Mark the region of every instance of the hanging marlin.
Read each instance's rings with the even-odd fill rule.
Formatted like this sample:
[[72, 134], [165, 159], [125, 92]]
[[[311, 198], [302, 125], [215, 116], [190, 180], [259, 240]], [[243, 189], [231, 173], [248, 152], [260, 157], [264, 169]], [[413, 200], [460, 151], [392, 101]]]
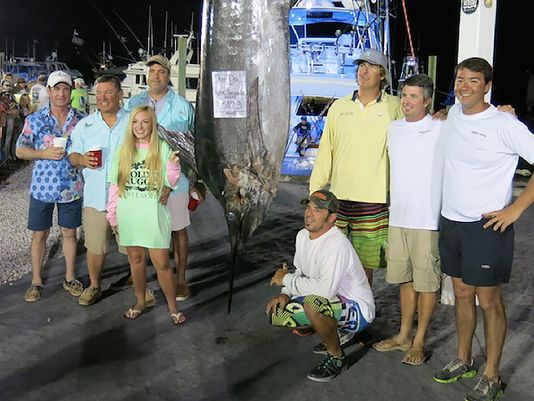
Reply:
[[288, 134], [290, 86], [289, 77], [289, 41], [288, 12], [294, 1], [286, 0], [204, 0], [203, 11], [200, 84], [197, 96], [194, 140], [195, 158], [190, 155], [192, 136], [185, 132], [180, 138], [173, 133], [160, 128], [160, 135], [182, 151], [181, 156], [191, 160], [211, 191], [223, 206], [232, 242], [232, 266], [228, 307], [230, 312], [236, 257], [239, 244], [247, 240], [264, 219], [276, 194]]

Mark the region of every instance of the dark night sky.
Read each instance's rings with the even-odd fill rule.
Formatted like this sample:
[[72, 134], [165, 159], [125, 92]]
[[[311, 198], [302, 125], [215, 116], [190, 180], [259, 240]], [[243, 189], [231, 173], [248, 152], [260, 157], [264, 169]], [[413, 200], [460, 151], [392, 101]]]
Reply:
[[[104, 41], [111, 42], [116, 64], [124, 64], [118, 56], [126, 54], [119, 41], [96, 9], [97, 6], [111, 22], [119, 34], [128, 38], [128, 44], [132, 52], [136, 53], [138, 46], [113, 11], [117, 12], [128, 24], [144, 44], [147, 36], [148, 4], [152, 4], [153, 21], [155, 29], [155, 45], [163, 45], [165, 10], [169, 11], [169, 16], [182, 33], [189, 28], [192, 12], [194, 16], [195, 31], [199, 30], [201, 15], [201, 0], [98, 0], [77, 2], [61, 0], [48, 1], [40, 0], [0, 0], [0, 49], [4, 49], [6, 38], [15, 38], [15, 51], [17, 55], [25, 55], [29, 44], [34, 37], [39, 42], [37, 56], [43, 58], [51, 49], [58, 48], [60, 60], [87, 73], [86, 78], [90, 78], [87, 57], [95, 61]], [[520, 116], [524, 111], [528, 75], [527, 70], [534, 71], [534, 45], [527, 32], [533, 13], [517, 5], [525, 6], [530, 0], [516, 1], [498, 0], [498, 14], [494, 68], [495, 74], [493, 101], [497, 103], [509, 103], [515, 106]], [[457, 32], [459, 21], [459, 0], [406, 0], [414, 43], [422, 63], [426, 64], [427, 55], [438, 54], [437, 88], [441, 91], [448, 92], [457, 51]], [[407, 42], [400, 0], [396, 0], [397, 21], [393, 23], [391, 31], [394, 58], [400, 67], [407, 48]], [[83, 52], [75, 53], [71, 40], [74, 28], [87, 41]]]

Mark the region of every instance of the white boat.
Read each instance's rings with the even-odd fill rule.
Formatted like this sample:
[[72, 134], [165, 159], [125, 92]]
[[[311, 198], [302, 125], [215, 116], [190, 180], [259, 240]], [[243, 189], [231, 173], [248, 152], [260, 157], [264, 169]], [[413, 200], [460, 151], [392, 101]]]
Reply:
[[[313, 167], [318, 146], [321, 128], [318, 120], [322, 119], [333, 100], [351, 93], [357, 88], [355, 79], [356, 69], [354, 63], [357, 52], [367, 48], [373, 48], [388, 54], [388, 24], [387, 0], [336, 1], [320, 0], [299, 0], [291, 10], [289, 15], [290, 37], [291, 83], [291, 124], [285, 158], [282, 164], [282, 175], [287, 176], [309, 176]], [[299, 122], [304, 115], [316, 133], [308, 136], [304, 149], [296, 143], [297, 136], [293, 129]]]
[[[125, 77], [122, 81], [121, 84], [125, 100], [147, 89], [146, 74], [147, 70], [146, 61], [140, 61], [129, 64], [127, 68], [123, 70]], [[194, 105], [196, 104], [196, 95], [198, 86], [198, 82], [200, 74], [200, 64], [191, 63], [192, 55], [191, 41], [188, 39], [187, 44], [188, 48], [186, 52], [185, 77], [185, 92], [183, 96]], [[179, 73], [179, 66], [180, 62], [179, 57], [180, 52], [178, 48], [178, 35], [176, 39], [175, 51], [173, 55], [170, 59], [171, 69], [170, 79], [173, 90], [178, 93], [179, 83], [180, 78]], [[96, 100], [94, 94], [94, 88], [89, 89], [89, 104], [92, 112], [96, 107]]]

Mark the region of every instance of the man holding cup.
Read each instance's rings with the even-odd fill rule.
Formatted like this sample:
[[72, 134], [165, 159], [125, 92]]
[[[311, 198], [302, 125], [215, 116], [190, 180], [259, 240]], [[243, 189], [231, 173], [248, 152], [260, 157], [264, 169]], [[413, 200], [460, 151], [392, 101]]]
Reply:
[[70, 76], [62, 71], [54, 71], [49, 77], [47, 82], [50, 104], [27, 117], [22, 132], [17, 141], [16, 156], [21, 159], [35, 160], [30, 189], [30, 198], [28, 228], [33, 231], [31, 245], [32, 267], [32, 284], [25, 294], [25, 301], [34, 302], [40, 299], [43, 288], [41, 273], [42, 264], [46, 251], [46, 243], [52, 224], [52, 215], [57, 204], [58, 220], [63, 239], [63, 251], [66, 267], [66, 273], [63, 288], [78, 297], [83, 291], [82, 283], [75, 279], [76, 230], [81, 224], [81, 214], [83, 183], [81, 175], [65, 156], [71, 145], [71, 132], [84, 115], [70, 106], [70, 94], [72, 83]]
[[[128, 120], [129, 114], [119, 106], [123, 96], [120, 82], [114, 75], [102, 75], [96, 80], [95, 89], [96, 102], [98, 110], [80, 121], [72, 134], [72, 146], [69, 152], [69, 158], [72, 164], [82, 170], [84, 181], [83, 226], [85, 234], [85, 241], [87, 264], [90, 280], [90, 284], [83, 292], [79, 299], [79, 303], [86, 306], [94, 304], [102, 295], [100, 277], [106, 257], [111, 230], [106, 217], [106, 205], [108, 197], [108, 186], [107, 179], [109, 166], [117, 148], [122, 143]], [[151, 292], [147, 304], [153, 304], [155, 300]]]

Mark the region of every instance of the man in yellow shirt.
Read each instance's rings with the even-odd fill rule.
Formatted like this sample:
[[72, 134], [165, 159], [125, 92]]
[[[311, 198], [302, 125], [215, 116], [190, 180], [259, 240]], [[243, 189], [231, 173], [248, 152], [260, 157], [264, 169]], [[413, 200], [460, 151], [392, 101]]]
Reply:
[[355, 61], [358, 65], [357, 74], [358, 91], [334, 101], [329, 110], [316, 161], [310, 180], [310, 193], [323, 188], [330, 182], [330, 189], [340, 201], [340, 205], [336, 225], [348, 235], [365, 269], [370, 284], [372, 283], [373, 271], [380, 267], [385, 267], [384, 249], [387, 238], [389, 215], [387, 203], [388, 183], [388, 162], [386, 146], [387, 129], [390, 122], [402, 116], [399, 98], [385, 93], [384, 89], [387, 85], [387, 58], [380, 52], [372, 48], [361, 52]]

